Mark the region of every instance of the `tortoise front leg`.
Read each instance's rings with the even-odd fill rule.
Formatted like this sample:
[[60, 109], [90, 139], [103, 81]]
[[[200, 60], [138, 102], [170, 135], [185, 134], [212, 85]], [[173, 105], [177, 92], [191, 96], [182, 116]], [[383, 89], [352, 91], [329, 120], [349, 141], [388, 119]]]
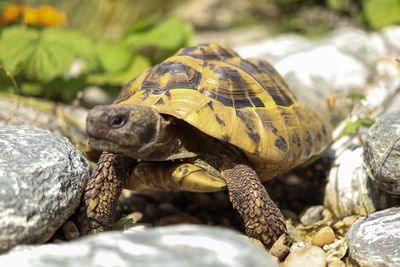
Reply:
[[284, 217], [278, 208], [269, 196], [265, 188], [260, 181], [255, 171], [245, 164], [239, 164], [234, 165], [233, 167], [226, 168], [222, 173], [226, 181], [230, 199], [234, 207], [240, 214], [244, 221], [246, 233], [249, 236], [261, 240], [269, 249], [273, 244], [286, 230], [284, 222]]
[[115, 155], [107, 152], [103, 152], [100, 157], [96, 168], [86, 185], [79, 209], [78, 221], [81, 234], [93, 233], [101, 231], [111, 227], [115, 220], [115, 216], [119, 198], [125, 179], [129, 176], [132, 169], [134, 160], [127, 157]]

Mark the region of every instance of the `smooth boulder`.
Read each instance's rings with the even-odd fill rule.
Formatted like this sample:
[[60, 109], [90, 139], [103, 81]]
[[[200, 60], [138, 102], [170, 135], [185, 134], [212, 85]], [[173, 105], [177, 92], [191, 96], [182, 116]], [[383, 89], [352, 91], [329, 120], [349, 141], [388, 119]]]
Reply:
[[148, 267], [165, 266], [184, 267], [188, 266], [195, 267], [249, 267], [253, 266], [278, 267], [278, 265], [267, 252], [258, 248], [244, 237], [233, 231], [218, 227], [187, 225], [160, 227], [142, 231], [126, 233], [118, 232], [109, 232], [87, 237], [69, 243], [58, 245], [43, 245], [17, 248], [5, 255], [0, 257], [0, 266], [17, 266], [46, 267], [55, 266], [59, 267], [74, 266], [144, 266]]
[[369, 215], [355, 222], [347, 233], [346, 237], [349, 247], [349, 257], [360, 266], [365, 267], [400, 266], [400, 208], [396, 207], [377, 212]]

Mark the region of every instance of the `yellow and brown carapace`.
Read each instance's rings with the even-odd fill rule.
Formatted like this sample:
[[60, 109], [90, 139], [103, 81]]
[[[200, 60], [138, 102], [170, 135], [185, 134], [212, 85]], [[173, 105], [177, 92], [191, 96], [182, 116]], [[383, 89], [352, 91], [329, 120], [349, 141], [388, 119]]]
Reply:
[[160, 64], [148, 70], [131, 81], [122, 91], [114, 104], [131, 104], [149, 106], [164, 114], [169, 114], [190, 124], [204, 133], [217, 139], [232, 144], [244, 151], [263, 181], [267, 180], [278, 174], [304, 162], [312, 156], [321, 152], [331, 140], [331, 127], [316, 112], [303, 103], [297, 101], [295, 97], [281, 77], [269, 63], [254, 58], [246, 59], [242, 58], [232, 50], [216, 44], [206, 44], [181, 49], [177, 53]]

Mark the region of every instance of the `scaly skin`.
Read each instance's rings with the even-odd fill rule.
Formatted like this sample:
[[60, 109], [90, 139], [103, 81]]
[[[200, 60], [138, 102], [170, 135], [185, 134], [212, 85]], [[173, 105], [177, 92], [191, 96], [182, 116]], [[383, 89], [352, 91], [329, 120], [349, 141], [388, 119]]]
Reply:
[[227, 168], [222, 172], [227, 184], [230, 199], [234, 208], [238, 211], [244, 221], [246, 233], [249, 236], [260, 240], [265, 244], [267, 248], [270, 248], [273, 244], [282, 234], [286, 232], [283, 215], [269, 196], [265, 188], [260, 181], [255, 171], [246, 164], [239, 163]]
[[103, 152], [100, 157], [97, 166], [87, 184], [81, 202], [81, 206], [79, 218], [79, 226], [81, 234], [93, 233], [107, 229], [111, 227], [115, 220], [115, 215], [118, 203], [118, 199], [124, 184], [125, 179], [128, 177], [132, 169], [134, 160], [130, 158], [116, 155], [107, 152]]

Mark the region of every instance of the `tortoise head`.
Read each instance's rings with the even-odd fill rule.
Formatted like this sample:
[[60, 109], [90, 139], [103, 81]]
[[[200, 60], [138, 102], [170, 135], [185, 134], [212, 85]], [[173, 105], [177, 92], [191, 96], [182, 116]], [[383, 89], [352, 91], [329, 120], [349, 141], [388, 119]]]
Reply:
[[89, 144], [97, 150], [110, 152], [144, 160], [165, 160], [178, 149], [179, 142], [169, 129], [170, 122], [162, 117], [155, 109], [146, 106], [130, 105], [113, 105], [97, 106], [90, 111], [87, 117], [87, 133], [89, 137]]

